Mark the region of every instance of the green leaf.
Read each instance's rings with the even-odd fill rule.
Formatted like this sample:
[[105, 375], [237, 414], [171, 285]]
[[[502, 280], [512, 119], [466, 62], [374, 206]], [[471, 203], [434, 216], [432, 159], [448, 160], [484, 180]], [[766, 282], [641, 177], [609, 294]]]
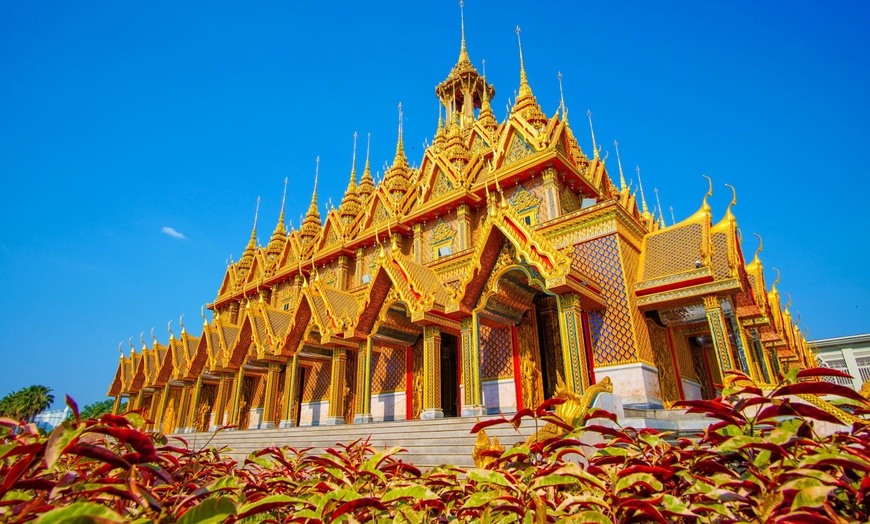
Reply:
[[53, 430], [46, 444], [45, 455], [47, 469], [52, 470], [62, 453], [70, 443], [84, 432], [85, 426], [78, 427], [74, 427], [70, 421], [64, 421]]
[[468, 472], [468, 479], [481, 483], [485, 483], [494, 484], [502, 486], [510, 486], [511, 484], [504, 475], [498, 472], [484, 469], [473, 469]]
[[216, 498], [209, 498], [204, 500], [184, 513], [176, 524], [205, 524], [222, 522], [230, 516], [236, 514], [236, 507], [233, 501], [227, 497], [220, 497]]
[[293, 503], [306, 502], [302, 499], [281, 494], [268, 496], [251, 503], [243, 504], [237, 508], [238, 515], [246, 517], [269, 510], [274, 507], [291, 505]]
[[792, 512], [807, 508], [818, 508], [824, 505], [830, 492], [836, 488], [833, 486], [825, 486], [820, 486], [810, 487], [802, 489], [796, 494], [791, 506]]
[[93, 522], [93, 518], [98, 518], [118, 522], [124, 522], [123, 517], [107, 507], [103, 505], [91, 502], [76, 502], [70, 505], [56, 508], [44, 514], [37, 520], [37, 524], [55, 524], [78, 523], [88, 523]]
[[730, 438], [717, 447], [719, 452], [730, 452], [739, 450], [743, 445], [761, 442], [762, 440], [756, 437], [745, 435], [738, 435]]
[[688, 517], [697, 517], [698, 515], [692, 512], [684, 501], [670, 494], [664, 494], [661, 503], [662, 508], [671, 513]]
[[468, 498], [462, 508], [477, 508], [488, 504], [500, 495], [498, 491], [478, 491]]
[[599, 511], [589, 510], [570, 516], [560, 522], [567, 523], [579, 523], [602, 524], [613, 524], [613, 521], [608, 517]]
[[568, 485], [577, 484], [578, 482], [576, 478], [571, 476], [555, 474], [550, 474], [537, 479], [536, 478], [532, 485], [532, 489], [536, 489], [551, 486]]
[[0, 501], [28, 501], [33, 499], [32, 495], [25, 491], [17, 490], [10, 490], [0, 497]]
[[798, 430], [805, 422], [798, 418], [793, 418], [784, 420], [777, 424], [776, 428], [772, 430], [767, 439], [770, 442], [774, 444], [781, 445], [785, 444], [792, 440], [796, 435]]
[[657, 492], [662, 490], [662, 485], [653, 475], [646, 473], [633, 473], [619, 479], [616, 484], [615, 488], [615, 492], [618, 493], [633, 486], [638, 483], [647, 485], [652, 490]]
[[144, 427], [147, 421], [143, 416], [138, 413], [130, 412], [132, 413], [127, 413], [123, 416], [129, 421], [130, 425], [136, 428], [140, 428]]
[[410, 498], [414, 500], [436, 500], [440, 497], [424, 486], [418, 485], [412, 485], [404, 487], [391, 489], [382, 497], [381, 501], [384, 503], [403, 498]]

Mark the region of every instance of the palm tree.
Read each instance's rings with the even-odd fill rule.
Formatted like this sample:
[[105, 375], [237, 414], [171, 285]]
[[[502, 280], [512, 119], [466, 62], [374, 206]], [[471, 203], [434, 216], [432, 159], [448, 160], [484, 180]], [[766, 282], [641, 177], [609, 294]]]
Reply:
[[21, 416], [26, 420], [31, 421], [39, 414], [49, 408], [54, 401], [54, 395], [51, 394], [52, 389], [42, 385], [33, 385], [24, 389], [23, 392]]

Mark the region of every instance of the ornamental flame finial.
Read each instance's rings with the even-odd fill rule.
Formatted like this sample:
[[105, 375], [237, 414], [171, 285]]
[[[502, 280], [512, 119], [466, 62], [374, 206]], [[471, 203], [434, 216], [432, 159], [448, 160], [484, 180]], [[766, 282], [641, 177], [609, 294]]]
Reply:
[[[620, 155], [618, 147], [618, 142], [614, 139], [614, 144], [616, 152], [619, 172], [620, 178], [620, 191], [624, 191], [626, 188], [626, 182], [624, 177], [623, 168], [622, 168]], [[590, 113], [590, 129], [591, 127], [591, 111]], [[593, 133], [593, 145], [594, 143], [594, 131]]]
[[645, 198], [639, 166], [636, 165], [636, 170], [638, 178], [640, 194], [641, 194], [642, 208], [642, 213], [647, 216], [649, 213], [647, 205]]
[[591, 134], [592, 144], [594, 159], [599, 159], [599, 150], [596, 144], [596, 142], [592, 120], [592, 115], [591, 110], [587, 110], [587, 116], [589, 121], [589, 125]]
[[758, 238], [759, 242], [759, 245], [755, 253], [754, 260], [755, 261], [759, 261], [759, 254], [762, 252], [763, 248], [763, 243], [762, 238], [759, 234], [755, 233], [753, 234]]
[[557, 77], [559, 82], [560, 96], [560, 108], [562, 115], [562, 120], [566, 122], [566, 124], [568, 120], [567, 111], [564, 101], [564, 96], [562, 82], [563, 75], [559, 70]]
[[707, 200], [713, 193], [713, 186], [711, 178], [706, 175], [701, 175], [708, 180], [709, 187], [708, 191], [705, 195], [702, 202], [702, 209], [709, 210], [710, 208]]
[[731, 214], [731, 207], [737, 204], [736, 191], [734, 187], [728, 184], [725, 184], [725, 186], [731, 189], [732, 193], [732, 199], [728, 206], [726, 210], [726, 216], [732, 215]]

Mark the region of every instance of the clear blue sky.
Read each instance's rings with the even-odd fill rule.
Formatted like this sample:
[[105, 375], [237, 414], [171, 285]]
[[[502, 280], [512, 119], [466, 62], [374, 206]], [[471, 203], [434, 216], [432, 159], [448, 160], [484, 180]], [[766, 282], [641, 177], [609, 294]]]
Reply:
[[[165, 344], [167, 322], [184, 314], [189, 331], [200, 333], [200, 305], [214, 299], [231, 253], [237, 260], [250, 234], [257, 196], [262, 196], [259, 236], [266, 243], [278, 217], [284, 177], [291, 177], [287, 215], [297, 227], [310, 199], [316, 156], [321, 156], [319, 203], [339, 202], [350, 173], [353, 132], [361, 134], [358, 168], [361, 174], [367, 132], [372, 132], [372, 164], [375, 170], [392, 159], [396, 142], [397, 103], [404, 104], [406, 148], [411, 162], [420, 162], [423, 140], [434, 135], [439, 110], [433, 87], [447, 76], [460, 51], [458, 2], [381, 2], [377, 3], [259, 2], [254, 5], [213, 2], [3, 2], [0, 6], [0, 228], [0, 334], [0, 394], [39, 382], [84, 404], [103, 399], [118, 362], [117, 344], [152, 329]], [[541, 2], [536, 10], [528, 2], [467, 0], [465, 8], [468, 53], [497, 89], [493, 106], [500, 121], [519, 81], [515, 25], [521, 25], [528, 79], [546, 114], [554, 114], [560, 100], [556, 72], [563, 72], [566, 105], [582, 148], [591, 152], [585, 110], [593, 111], [597, 139], [610, 153], [609, 169], [615, 174], [614, 138], [630, 175], [639, 163], [651, 207], [654, 187], [679, 220], [696, 211], [707, 188], [702, 173], [714, 179], [713, 211], [718, 220], [731, 197], [725, 182], [738, 188], [736, 213], [750, 260], [761, 233], [769, 283], [774, 265], [782, 271], [781, 291], [788, 291], [813, 339], [870, 331], [866, 189], [870, 78], [870, 9], [866, 2]], [[161, 232], [165, 226], [181, 232], [184, 240]]]

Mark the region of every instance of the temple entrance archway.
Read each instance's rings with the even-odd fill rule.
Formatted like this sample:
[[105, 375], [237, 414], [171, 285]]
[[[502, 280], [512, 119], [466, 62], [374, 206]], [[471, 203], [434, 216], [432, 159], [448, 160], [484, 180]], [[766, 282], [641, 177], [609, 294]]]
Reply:
[[459, 388], [459, 378], [460, 374], [458, 366], [459, 359], [458, 354], [458, 340], [455, 336], [445, 333], [441, 335], [441, 353], [440, 357], [441, 365], [440, 375], [441, 405], [444, 417], [456, 417], [460, 415]]

